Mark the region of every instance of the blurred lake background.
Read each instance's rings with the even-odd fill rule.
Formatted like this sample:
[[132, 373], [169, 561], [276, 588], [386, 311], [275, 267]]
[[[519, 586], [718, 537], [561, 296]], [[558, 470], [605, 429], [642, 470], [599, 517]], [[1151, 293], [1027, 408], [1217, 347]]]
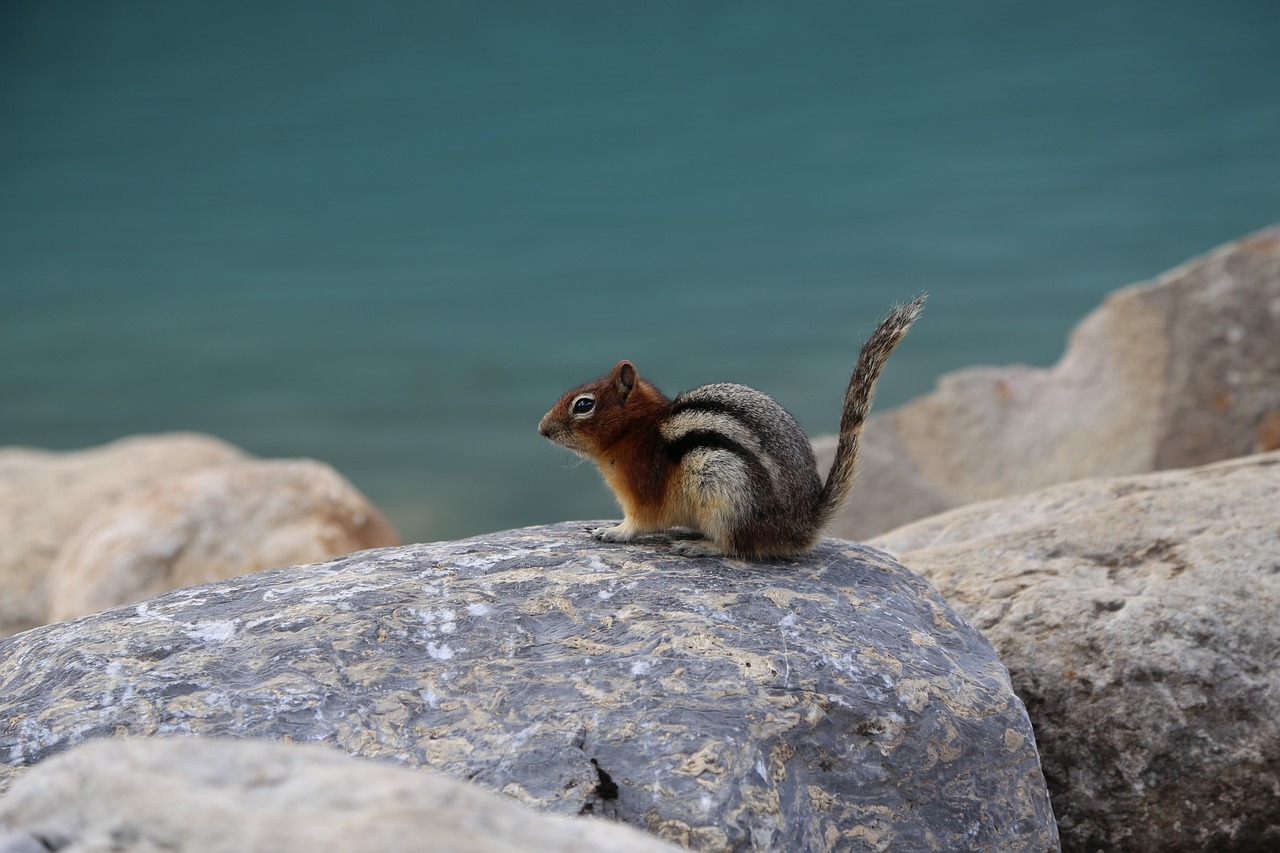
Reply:
[[857, 345], [889, 304], [928, 289], [931, 305], [888, 367], [878, 402], [884, 408], [930, 390], [938, 374], [978, 363], [1051, 365], [1072, 326], [1115, 287], [1151, 277], [1211, 247], [1280, 220], [1280, 2], [1030, 2], [995, 0], [793, 4], [745, 2], [548, 3], [114, 2], [8, 0], [0, 6], [0, 444], [75, 449], [135, 433], [187, 429], [213, 433], [262, 456], [311, 456], [330, 462], [382, 507], [408, 542], [617, 512], [598, 475], [536, 435], [537, 420], [562, 391], [628, 358], [669, 394], [707, 381], [743, 381], [777, 397], [813, 435], [832, 431]]

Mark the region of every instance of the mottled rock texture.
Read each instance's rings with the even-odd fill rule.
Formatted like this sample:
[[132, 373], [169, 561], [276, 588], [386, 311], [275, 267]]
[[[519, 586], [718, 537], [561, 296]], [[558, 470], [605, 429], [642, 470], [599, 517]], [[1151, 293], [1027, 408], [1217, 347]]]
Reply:
[[374, 506], [330, 466], [311, 460], [253, 460], [222, 465], [167, 479], [108, 504], [89, 517], [65, 543], [49, 568], [49, 621], [61, 621], [174, 589], [286, 565], [317, 561], [363, 549], [399, 544], [396, 534]]
[[538, 814], [477, 787], [432, 773], [388, 766], [343, 755], [331, 749], [251, 740], [188, 738], [95, 740], [54, 758], [24, 776], [0, 802], [0, 852], [103, 853], [107, 851], [198, 851], [202, 853], [349, 851], [469, 853], [673, 853], [679, 849], [629, 827], [603, 820]]
[[48, 607], [46, 581], [48, 570], [65, 540], [93, 513], [133, 491], [179, 474], [248, 458], [242, 451], [218, 439], [198, 434], [178, 433], [131, 437], [91, 449], [69, 452], [54, 452], [18, 447], [0, 448], [0, 637], [47, 623]]
[[88, 450], [57, 453], [23, 448], [0, 448], [0, 636], [130, 601], [173, 588], [279, 566], [324, 559], [359, 549], [399, 543], [379, 511], [347, 481], [324, 464], [308, 460], [254, 460], [233, 446], [209, 436], [179, 433], [133, 437]]
[[873, 541], [931, 580], [950, 603], [993, 641], [1032, 717], [1066, 851], [1280, 850], [1280, 478], [1280, 453], [1273, 452], [1195, 469], [1066, 484], [1028, 495], [966, 507], [902, 528]]
[[[1072, 480], [1185, 467], [1280, 448], [1280, 226], [1220, 248], [1146, 283], [1118, 290], [1078, 325], [1061, 360], [1049, 370], [1017, 366], [967, 369], [944, 375], [933, 393], [872, 418], [867, 427], [858, 488], [831, 528], [833, 534], [861, 540], [926, 516], [972, 502], [1006, 496]], [[816, 442], [824, 472], [834, 452], [834, 438]]]
[[85, 739], [102, 735], [187, 733], [328, 743], [350, 754], [442, 770], [551, 813], [605, 815], [699, 850], [1053, 850], [1058, 842], [1028, 718], [985, 638], [955, 615], [929, 585], [871, 548], [827, 540], [800, 564], [754, 564], [676, 557], [665, 546], [607, 545], [591, 541], [582, 524], [564, 524], [451, 542], [365, 552], [318, 565], [281, 569], [172, 592], [137, 604], [30, 631], [0, 643], [0, 787], [21, 771]]

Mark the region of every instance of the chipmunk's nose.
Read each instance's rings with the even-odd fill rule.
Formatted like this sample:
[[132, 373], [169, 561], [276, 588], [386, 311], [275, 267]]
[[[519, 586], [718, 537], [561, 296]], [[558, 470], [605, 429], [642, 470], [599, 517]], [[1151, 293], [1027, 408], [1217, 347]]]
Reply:
[[550, 438], [549, 414], [542, 418], [539, 424], [538, 429], [539, 434], [546, 438]]

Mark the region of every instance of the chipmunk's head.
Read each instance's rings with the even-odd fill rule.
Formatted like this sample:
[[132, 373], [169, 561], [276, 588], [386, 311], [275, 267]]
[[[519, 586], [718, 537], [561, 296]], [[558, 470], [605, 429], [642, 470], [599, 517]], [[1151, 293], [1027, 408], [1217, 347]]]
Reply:
[[669, 401], [650, 383], [641, 379], [631, 361], [622, 360], [609, 373], [566, 392], [546, 414], [539, 423], [539, 433], [554, 443], [595, 461], [638, 423], [656, 416]]

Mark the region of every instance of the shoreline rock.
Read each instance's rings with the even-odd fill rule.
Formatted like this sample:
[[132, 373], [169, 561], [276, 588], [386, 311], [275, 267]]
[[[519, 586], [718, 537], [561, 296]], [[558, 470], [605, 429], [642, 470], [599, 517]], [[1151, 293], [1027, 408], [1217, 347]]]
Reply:
[[1280, 621], [1280, 451], [1190, 469], [1062, 484], [1035, 493], [967, 506], [903, 527], [871, 541], [932, 581], [946, 599], [992, 641], [1031, 715], [1065, 851], [1116, 849], [1148, 851], [1260, 850], [1280, 847]]
[[258, 460], [222, 440], [193, 432], [134, 436], [85, 450], [58, 452], [21, 448], [0, 448], [0, 637], [174, 588], [252, 571], [321, 559], [364, 548], [398, 544], [398, 539], [377, 508], [328, 465], [310, 460]]
[[250, 458], [243, 451], [221, 440], [194, 432], [130, 436], [104, 445], [76, 451], [58, 452], [20, 447], [0, 447], [0, 637], [47, 623], [48, 606], [46, 587], [48, 569], [66, 539], [95, 511], [135, 490], [148, 487], [168, 477]]
[[49, 621], [56, 622], [143, 599], [166, 591], [283, 566], [318, 561], [361, 550], [399, 544], [398, 537], [375, 507], [331, 467], [311, 459], [239, 461], [166, 479], [148, 488], [135, 491], [91, 514], [67, 540], [48, 569]]
[[[940, 377], [936, 391], [869, 419], [857, 487], [830, 533], [859, 541], [953, 507], [1024, 492], [1074, 480], [1188, 467], [1280, 448], [1280, 225], [1215, 249], [1149, 281], [1117, 290], [1075, 327], [1060, 362], [1047, 370], [1022, 366], [965, 368]], [[814, 441], [823, 471], [835, 453], [833, 437]]]

